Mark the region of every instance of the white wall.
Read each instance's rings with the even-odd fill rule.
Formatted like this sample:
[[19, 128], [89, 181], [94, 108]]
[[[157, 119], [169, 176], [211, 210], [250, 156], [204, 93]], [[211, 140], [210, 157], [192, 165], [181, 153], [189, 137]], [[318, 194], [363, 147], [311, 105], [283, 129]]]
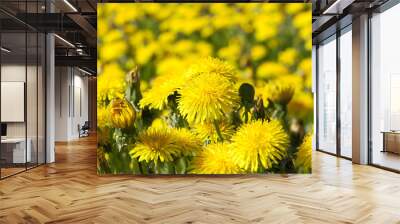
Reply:
[[88, 119], [88, 78], [82, 75], [85, 75], [75, 68], [69, 67], [56, 67], [56, 76], [55, 107], [55, 124], [56, 128], [55, 137], [55, 141], [67, 141], [79, 138], [78, 125], [83, 125]]

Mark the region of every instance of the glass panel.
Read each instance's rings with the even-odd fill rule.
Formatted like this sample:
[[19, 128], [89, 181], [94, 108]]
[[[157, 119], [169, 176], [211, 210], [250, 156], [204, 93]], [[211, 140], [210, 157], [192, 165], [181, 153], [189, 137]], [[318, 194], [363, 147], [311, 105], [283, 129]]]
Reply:
[[31, 157], [29, 163], [27, 164], [29, 168], [37, 165], [38, 155], [38, 149], [37, 136], [38, 128], [37, 109], [38, 87], [37, 89], [38, 69], [37, 65], [38, 63], [38, 48], [37, 50], [38, 42], [38, 37], [36, 32], [28, 32], [27, 34], [28, 42], [27, 40], [28, 46], [27, 45], [28, 50], [27, 77], [27, 97], [26, 101], [27, 105], [27, 135], [28, 151], [30, 147], [31, 154], [30, 152]]
[[345, 31], [340, 38], [340, 109], [341, 133], [340, 139], [341, 145], [340, 149], [341, 151], [341, 155], [350, 158], [352, 157], [352, 37], [351, 26], [350, 29]]
[[[38, 128], [38, 106], [37, 108], [38, 100], [38, 38], [38, 34], [35, 30], [27, 29], [27, 80], [26, 84], [27, 88], [26, 102], [27, 106], [26, 108], [27, 114], [27, 145], [28, 143], [27, 151], [31, 150], [30, 157], [31, 155], [30, 162], [27, 163], [27, 167], [29, 168], [37, 166], [38, 160], [38, 140], [37, 136]], [[26, 11], [28, 14], [36, 14], [39, 10], [39, 6], [37, 1], [28, 1], [27, 4]], [[34, 16], [29, 18], [32, 20], [38, 20], [38, 16]], [[39, 21], [30, 21], [36, 23]]]
[[1, 145], [2, 177], [8, 176], [25, 170], [26, 161], [30, 162], [31, 156], [31, 152], [28, 146], [28, 152], [26, 149], [26, 123], [25, 114], [26, 68], [26, 32], [2, 32], [1, 39], [2, 47], [8, 50], [2, 50], [1, 73], [1, 119], [3, 132], [2, 135]]
[[320, 150], [326, 151], [332, 153], [336, 153], [336, 37], [334, 36], [327, 41], [327, 42], [320, 45], [317, 52], [318, 56], [318, 118], [318, 146]]
[[400, 51], [400, 45], [397, 43], [400, 38], [400, 32], [393, 27], [398, 27], [398, 21], [400, 21], [400, 5], [397, 5], [392, 8], [380, 14], [374, 15], [371, 20], [372, 30], [372, 50], [371, 60], [372, 58], [371, 91], [371, 117], [372, 123], [371, 127], [372, 139], [372, 163], [393, 169], [400, 170], [400, 105], [399, 101], [400, 89], [400, 66], [398, 54]]
[[46, 58], [45, 49], [45, 34], [38, 34], [39, 41], [38, 50], [39, 54], [38, 55], [39, 59], [38, 68], [38, 163], [41, 164], [45, 163], [45, 68], [45, 56]]
[[[1, 71], [1, 87], [2, 101], [1, 105], [2, 139], [0, 146], [0, 177], [3, 178], [10, 175], [45, 162], [45, 76], [44, 72], [45, 58], [45, 35], [31, 29], [23, 23], [0, 11], [0, 37], [2, 50], [0, 59]], [[43, 13], [45, 9], [45, 0], [38, 1], [12, 0], [8, 1], [0, 1], [0, 6], [11, 14], [24, 20], [24, 13]]]

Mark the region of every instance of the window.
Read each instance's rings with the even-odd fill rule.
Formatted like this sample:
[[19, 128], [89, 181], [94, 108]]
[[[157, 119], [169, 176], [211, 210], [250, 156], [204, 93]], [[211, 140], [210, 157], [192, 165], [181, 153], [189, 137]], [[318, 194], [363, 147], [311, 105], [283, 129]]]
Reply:
[[345, 157], [352, 158], [352, 37], [351, 26], [349, 26], [343, 30], [342, 30], [339, 42], [340, 48], [339, 53], [340, 51], [340, 154]]
[[336, 117], [336, 78], [337, 74], [336, 67], [336, 36], [333, 36], [319, 45], [317, 54], [318, 60], [318, 131], [318, 149], [324, 151], [332, 153], [336, 153]]
[[370, 109], [371, 127], [372, 152], [371, 156], [373, 164], [397, 170], [400, 170], [400, 105], [399, 101], [400, 91], [400, 60], [398, 54], [400, 51], [400, 47], [399, 43], [400, 35], [399, 29], [396, 29], [400, 20], [400, 6], [399, 4], [381, 13], [373, 15], [371, 19], [371, 87]]

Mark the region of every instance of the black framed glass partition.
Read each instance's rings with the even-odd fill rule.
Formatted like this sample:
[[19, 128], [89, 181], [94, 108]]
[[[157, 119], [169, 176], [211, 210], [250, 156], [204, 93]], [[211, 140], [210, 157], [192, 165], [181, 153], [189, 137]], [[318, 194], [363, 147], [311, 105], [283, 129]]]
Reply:
[[[42, 10], [43, 1], [2, 1], [0, 4], [0, 44], [1, 50], [0, 65], [1, 97], [0, 114], [1, 132], [0, 157], [0, 178], [2, 179], [15, 174], [45, 163], [45, 61], [46, 57], [45, 46], [46, 42], [45, 38], [45, 34], [23, 22], [23, 16], [29, 13], [37, 13]], [[17, 11], [9, 11], [6, 9], [14, 9]]]
[[336, 154], [337, 143], [336, 132], [337, 134], [336, 123], [336, 74], [336, 35], [334, 35], [319, 44], [317, 50], [317, 55], [318, 61], [317, 65], [318, 85], [317, 93], [318, 107], [318, 128], [317, 126], [318, 134], [318, 149], [329, 153]]
[[398, 28], [398, 21], [400, 21], [400, 4], [393, 5], [392, 2], [387, 2], [391, 7], [382, 6], [383, 10], [377, 10], [370, 19], [370, 33], [371, 37], [370, 46], [371, 63], [370, 80], [370, 109], [369, 113], [370, 119], [370, 163], [374, 165], [393, 170], [400, 171], [400, 101], [398, 96], [400, 95], [400, 66], [398, 54], [400, 51], [400, 33]]
[[339, 67], [340, 71], [339, 88], [339, 100], [340, 104], [339, 108], [340, 138], [340, 155], [347, 158], [352, 158], [352, 26], [350, 25], [340, 31], [339, 43]]
[[[359, 11], [359, 15], [347, 15], [315, 37], [317, 52], [315, 59], [317, 63], [317, 115], [316, 119], [317, 127], [317, 149], [332, 154], [349, 159], [359, 163], [365, 163], [400, 173], [400, 101], [397, 96], [400, 95], [400, 66], [398, 54], [400, 51], [398, 21], [400, 21], [400, 3], [395, 0], [390, 0], [375, 7]], [[353, 158], [352, 132], [357, 135], [356, 139]], [[363, 130], [353, 129], [352, 120], [363, 123], [356, 126]], [[353, 117], [353, 111], [352, 104], [358, 107], [355, 112], [360, 117]], [[362, 68], [353, 69], [353, 62]], [[352, 24], [355, 20], [354, 38]], [[358, 91], [353, 93], [353, 84]], [[337, 75], [327, 76], [331, 72]], [[356, 44], [353, 50], [352, 42]], [[327, 51], [331, 52], [331, 55], [327, 55]], [[330, 85], [336, 85], [336, 89]], [[353, 56], [352, 50], [356, 51]], [[367, 114], [369, 119], [364, 118]]]
[[352, 49], [352, 28], [351, 23], [337, 31], [329, 37], [321, 41], [317, 46], [316, 58], [317, 72], [317, 127], [317, 150], [349, 159], [352, 157]]

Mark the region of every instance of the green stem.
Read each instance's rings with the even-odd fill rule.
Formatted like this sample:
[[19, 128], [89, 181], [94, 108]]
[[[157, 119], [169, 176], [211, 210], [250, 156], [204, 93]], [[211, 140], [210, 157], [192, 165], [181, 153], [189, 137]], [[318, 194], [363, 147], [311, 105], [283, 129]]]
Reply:
[[221, 142], [225, 141], [224, 140], [223, 138], [217, 122], [215, 119], [213, 123], [217, 133], [218, 137]]
[[249, 111], [246, 106], [244, 114], [245, 118], [245, 123], [248, 123], [248, 115]]
[[159, 161], [155, 161], [154, 164], [154, 173], [156, 174], [160, 174], [160, 172]]

